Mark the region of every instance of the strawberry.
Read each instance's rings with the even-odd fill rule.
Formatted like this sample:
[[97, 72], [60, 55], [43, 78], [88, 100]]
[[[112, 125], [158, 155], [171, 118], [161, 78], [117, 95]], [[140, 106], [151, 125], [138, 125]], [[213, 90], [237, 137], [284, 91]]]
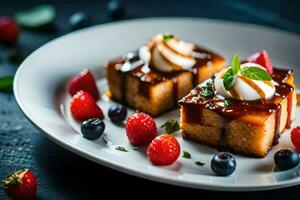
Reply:
[[133, 114], [127, 119], [126, 128], [126, 133], [130, 142], [135, 145], [139, 145], [146, 144], [152, 141], [157, 135], [157, 129], [155, 121], [148, 115], [144, 113], [140, 112], [137, 112]]
[[102, 120], [104, 117], [103, 113], [101, 109], [96, 103], [96, 102], [90, 94], [86, 92], [81, 90], [82, 91], [78, 91], [72, 98], [70, 102], [70, 107], [71, 113], [74, 119], [80, 121], [92, 118], [98, 118]]
[[68, 91], [71, 96], [75, 95], [78, 91], [83, 90], [87, 92], [97, 101], [99, 98], [99, 91], [98, 91], [94, 77], [90, 71], [86, 69], [82, 71], [82, 72], [75, 76], [69, 81], [68, 86]]
[[176, 138], [173, 136], [169, 134], [164, 134], [155, 138], [150, 144], [147, 150], [147, 155], [149, 160], [155, 165], [169, 165], [175, 162], [178, 158], [180, 154], [180, 146]]
[[266, 50], [263, 50], [263, 51], [256, 53], [247, 58], [247, 61], [250, 62], [256, 63], [264, 67], [269, 73], [270, 74], [274, 73], [273, 72], [273, 67], [270, 59], [268, 55]]
[[37, 188], [37, 181], [35, 176], [30, 170], [26, 169], [24, 170], [18, 171], [8, 176], [3, 182], [4, 182], [3, 186], [6, 194], [13, 199], [20, 200], [31, 200], [35, 199]]
[[0, 41], [5, 42], [3, 43], [13, 44], [17, 42], [19, 34], [19, 29], [18, 27], [12, 18], [7, 16], [4, 16], [0, 17]]
[[293, 128], [291, 132], [291, 140], [295, 147], [298, 152], [300, 153], [300, 126], [296, 126], [298, 127]]

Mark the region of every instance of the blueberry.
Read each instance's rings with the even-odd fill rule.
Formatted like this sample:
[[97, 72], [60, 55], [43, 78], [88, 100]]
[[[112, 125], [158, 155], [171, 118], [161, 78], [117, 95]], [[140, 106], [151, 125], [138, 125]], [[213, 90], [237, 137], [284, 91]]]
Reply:
[[105, 125], [103, 121], [97, 118], [91, 118], [93, 119], [89, 119], [82, 122], [81, 126], [81, 130], [83, 137], [90, 140], [94, 140], [98, 138], [103, 134], [105, 127]]
[[295, 151], [287, 149], [284, 149], [277, 151], [274, 156], [274, 159], [275, 163], [280, 170], [287, 170], [293, 168], [298, 165], [300, 160], [299, 158], [299, 154]]
[[113, 123], [120, 123], [124, 121], [126, 119], [127, 115], [127, 110], [125, 106], [117, 104], [116, 104], [112, 106], [111, 106], [108, 111], [108, 115], [110, 119]]
[[211, 169], [218, 175], [223, 176], [227, 176], [231, 174], [235, 171], [236, 167], [236, 161], [232, 154], [225, 152], [220, 152], [216, 154], [215, 154], [211, 162]]
[[77, 13], [72, 14], [69, 20], [69, 24], [72, 30], [77, 30], [91, 25], [91, 20], [90, 16], [85, 12], [81, 11], [79, 12], [75, 12]]
[[116, 19], [118, 19], [122, 17], [124, 13], [124, 7], [121, 0], [110, 0], [108, 4], [107, 3], [107, 8], [108, 12], [111, 17], [111, 18]]

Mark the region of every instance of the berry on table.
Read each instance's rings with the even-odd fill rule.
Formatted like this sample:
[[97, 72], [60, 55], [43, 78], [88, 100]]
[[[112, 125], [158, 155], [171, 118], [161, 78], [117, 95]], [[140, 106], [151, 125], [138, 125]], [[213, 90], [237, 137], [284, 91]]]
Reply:
[[97, 118], [94, 118], [86, 120], [81, 123], [81, 130], [83, 137], [90, 140], [94, 140], [100, 137], [103, 133], [105, 129], [105, 125], [103, 121]]
[[122, 122], [126, 119], [127, 115], [127, 110], [125, 106], [117, 104], [115, 104], [110, 107], [108, 111], [108, 115], [110, 119], [113, 123], [117, 123], [118, 124]]
[[162, 134], [164, 135], [157, 136], [150, 144], [147, 149], [147, 155], [152, 164], [157, 165], [170, 165], [175, 162], [178, 158], [180, 154], [180, 146], [177, 140], [173, 135], [167, 134]]
[[78, 91], [83, 90], [87, 92], [97, 101], [99, 98], [99, 92], [96, 85], [95, 79], [93, 75], [89, 70], [86, 69], [81, 72], [73, 77], [72, 78], [69, 82], [68, 85], [68, 91], [71, 96], [75, 95]]
[[80, 121], [92, 118], [98, 118], [102, 120], [104, 117], [103, 113], [101, 109], [96, 103], [96, 102], [90, 94], [86, 92], [81, 90], [82, 91], [78, 91], [72, 98], [70, 102], [70, 107], [71, 113], [74, 119]]
[[0, 42], [6, 43], [9, 44], [14, 44], [17, 42], [19, 34], [19, 29], [18, 27], [12, 18], [7, 16], [4, 16], [0, 17]]
[[76, 30], [81, 29], [87, 27], [91, 25], [91, 19], [89, 15], [87, 15], [89, 14], [83, 11], [78, 11], [80, 12], [77, 12], [71, 15], [70, 19], [69, 20], [69, 24], [72, 30]]
[[295, 147], [298, 152], [300, 152], [300, 126], [296, 126], [298, 127], [293, 128], [291, 132], [291, 140]]
[[30, 170], [26, 169], [25, 170], [21, 170], [13, 173], [8, 176], [7, 177], [3, 182], [4, 183], [3, 185], [4, 191], [7, 195], [13, 199], [24, 200], [31, 200], [35, 199], [37, 188], [37, 182], [36, 177]]
[[236, 167], [236, 161], [232, 154], [225, 152], [220, 152], [216, 154], [215, 154], [212, 159], [211, 162], [211, 168], [217, 175], [222, 176], [227, 176], [231, 174], [235, 171]]
[[283, 149], [278, 151], [277, 151], [274, 156], [274, 159], [275, 163], [280, 170], [287, 170], [293, 168], [298, 165], [300, 160], [299, 155], [297, 152], [289, 149]]
[[139, 145], [146, 144], [152, 141], [157, 135], [157, 127], [155, 121], [148, 115], [144, 113], [140, 112], [137, 112], [133, 114], [127, 119], [126, 128], [126, 133], [130, 142], [134, 145]]

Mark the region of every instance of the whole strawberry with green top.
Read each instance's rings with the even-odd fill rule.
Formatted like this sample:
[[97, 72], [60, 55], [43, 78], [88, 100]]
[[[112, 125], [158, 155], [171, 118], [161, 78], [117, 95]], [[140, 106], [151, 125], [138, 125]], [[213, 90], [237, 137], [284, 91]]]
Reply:
[[37, 187], [37, 181], [36, 177], [30, 170], [26, 169], [25, 169], [13, 173], [7, 176], [7, 177], [3, 182], [3, 187], [6, 194], [13, 199], [18, 200], [31, 200], [35, 199], [36, 195]]

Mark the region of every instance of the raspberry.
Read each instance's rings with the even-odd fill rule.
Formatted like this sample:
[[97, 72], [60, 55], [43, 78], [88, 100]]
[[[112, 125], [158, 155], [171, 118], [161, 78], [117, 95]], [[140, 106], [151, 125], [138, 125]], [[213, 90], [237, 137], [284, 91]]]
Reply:
[[300, 152], [300, 126], [296, 126], [298, 127], [293, 128], [291, 132], [291, 140], [294, 145], [295, 146], [297, 151]]
[[97, 118], [102, 120], [104, 117], [103, 113], [101, 109], [96, 103], [96, 102], [90, 94], [86, 92], [81, 90], [82, 91], [77, 92], [72, 98], [70, 102], [70, 107], [71, 113], [74, 118], [75, 119], [80, 121], [92, 118]]
[[83, 90], [87, 92], [97, 101], [99, 98], [99, 92], [97, 88], [95, 80], [92, 74], [89, 70], [86, 69], [80, 73], [72, 78], [69, 82], [68, 85], [68, 90], [70, 94], [71, 95], [73, 96], [77, 92], [81, 90]]
[[147, 155], [149, 160], [155, 165], [169, 165], [175, 162], [178, 158], [180, 154], [180, 146], [177, 140], [174, 136], [168, 134], [164, 134], [155, 138], [150, 144], [147, 150]]
[[129, 117], [126, 124], [126, 133], [130, 142], [135, 145], [139, 145], [146, 144], [152, 141], [157, 135], [157, 129], [155, 121], [148, 115], [144, 113], [140, 112], [136, 112], [130, 116]]
[[19, 30], [18, 27], [11, 17], [6, 16], [2, 16], [1, 18], [0, 16], [0, 41], [5, 42], [3, 43], [13, 44], [17, 42], [19, 34]]

